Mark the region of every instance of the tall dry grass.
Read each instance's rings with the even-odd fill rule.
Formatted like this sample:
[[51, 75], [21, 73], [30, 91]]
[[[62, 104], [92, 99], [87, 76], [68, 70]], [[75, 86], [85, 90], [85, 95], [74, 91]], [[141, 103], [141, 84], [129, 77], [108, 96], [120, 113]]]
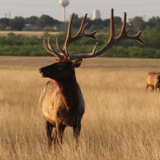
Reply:
[[[34, 36], [39, 37], [43, 36], [45, 33], [45, 31], [0, 31], [0, 36], [7, 36], [11, 33], [15, 34], [16, 35], [21, 35], [25, 36], [30, 37]], [[60, 33], [61, 32], [48, 32], [48, 34], [52, 35], [56, 35]]]
[[145, 77], [148, 71], [155, 71], [159, 66], [159, 60], [145, 59], [107, 59], [97, 58], [84, 61], [82, 65], [76, 72], [78, 81], [82, 90], [86, 104], [86, 110], [82, 122], [82, 129], [80, 139], [80, 147], [76, 152], [74, 145], [71, 127], [66, 129], [64, 135], [64, 143], [62, 151], [56, 152], [52, 151], [48, 153], [47, 146], [47, 141], [44, 128], [44, 120], [40, 109], [38, 105], [38, 101], [40, 90], [47, 80], [41, 78], [38, 72], [38, 68], [53, 62], [53, 58], [49, 57], [0, 57], [0, 129], [0, 159], [5, 160], [50, 160], [54, 159], [59, 160], [112, 160], [160, 160], [160, 93], [152, 92], [151, 91], [145, 92]]

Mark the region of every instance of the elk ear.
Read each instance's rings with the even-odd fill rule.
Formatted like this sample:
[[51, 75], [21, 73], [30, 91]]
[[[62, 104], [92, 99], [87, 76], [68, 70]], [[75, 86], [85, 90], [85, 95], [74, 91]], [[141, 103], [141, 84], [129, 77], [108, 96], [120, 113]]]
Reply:
[[79, 60], [75, 60], [72, 65], [72, 67], [74, 67], [75, 68], [80, 66], [82, 62], [82, 59], [77, 59]]

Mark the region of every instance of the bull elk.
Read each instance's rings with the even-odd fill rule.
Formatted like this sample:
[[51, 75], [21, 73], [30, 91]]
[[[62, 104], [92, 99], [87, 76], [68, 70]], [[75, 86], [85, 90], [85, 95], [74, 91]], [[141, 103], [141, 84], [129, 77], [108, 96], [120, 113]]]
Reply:
[[149, 72], [146, 77], [146, 91], [148, 88], [149, 87], [153, 88], [151, 89], [152, 91], [155, 90], [159, 89], [160, 92], [160, 72]]
[[[45, 127], [48, 140], [48, 147], [51, 148], [53, 140], [55, 149], [57, 145], [61, 148], [63, 136], [64, 131], [66, 127], [73, 127], [73, 133], [77, 147], [78, 145], [78, 138], [80, 134], [82, 117], [85, 111], [85, 104], [81, 90], [77, 82], [75, 74], [75, 68], [80, 66], [82, 62], [82, 59], [95, 57], [100, 55], [109, 49], [120, 41], [126, 39], [135, 40], [142, 44], [144, 42], [140, 39], [141, 31], [140, 31], [135, 35], [131, 35], [133, 36], [128, 35], [130, 28], [126, 29], [126, 12], [124, 15], [122, 27], [119, 36], [114, 37], [114, 20], [113, 9], [111, 9], [110, 24], [110, 36], [107, 43], [100, 49], [96, 50], [98, 43], [98, 41], [95, 45], [91, 53], [81, 54], [71, 54], [68, 49], [70, 44], [79, 39], [84, 38], [90, 38], [95, 39], [96, 31], [90, 33], [86, 33], [85, 30], [87, 26], [86, 20], [87, 14], [83, 17], [79, 30], [75, 36], [71, 36], [71, 27], [74, 14], [72, 14], [69, 21], [67, 35], [64, 43], [63, 50], [59, 43], [59, 36], [57, 36], [56, 41], [56, 45], [59, 51], [55, 50], [52, 46], [49, 38], [44, 38], [43, 43], [46, 50], [58, 58], [56, 62], [48, 66], [40, 68], [39, 71], [42, 77], [47, 77], [51, 80], [47, 82], [41, 93], [39, 101], [46, 123]], [[51, 132], [54, 127], [54, 133]]]

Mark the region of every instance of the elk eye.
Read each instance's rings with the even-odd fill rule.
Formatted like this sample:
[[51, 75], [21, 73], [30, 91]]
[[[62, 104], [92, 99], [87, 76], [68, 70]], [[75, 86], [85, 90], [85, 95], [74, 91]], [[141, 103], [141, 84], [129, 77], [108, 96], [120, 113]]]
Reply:
[[60, 64], [59, 66], [59, 70], [60, 68], [61, 70], [65, 68], [65, 65], [64, 64]]

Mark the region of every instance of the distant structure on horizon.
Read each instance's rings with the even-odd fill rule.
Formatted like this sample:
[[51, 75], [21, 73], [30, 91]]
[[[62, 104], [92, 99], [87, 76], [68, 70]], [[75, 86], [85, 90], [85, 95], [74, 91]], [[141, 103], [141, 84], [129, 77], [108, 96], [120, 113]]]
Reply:
[[100, 14], [100, 10], [93, 10], [93, 15], [92, 19], [94, 20], [97, 19], [101, 19]]
[[62, 21], [65, 21], [65, 8], [68, 4], [69, 6], [69, 0], [59, 0], [59, 4], [63, 7], [62, 12]]

